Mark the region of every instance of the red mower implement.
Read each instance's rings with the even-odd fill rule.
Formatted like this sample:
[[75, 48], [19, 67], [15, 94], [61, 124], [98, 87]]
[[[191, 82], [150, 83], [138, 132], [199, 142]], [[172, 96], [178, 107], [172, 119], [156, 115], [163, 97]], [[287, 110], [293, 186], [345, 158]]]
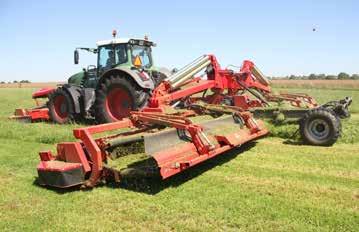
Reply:
[[42, 99], [47, 99], [49, 95], [55, 91], [55, 89], [53, 88], [44, 88], [37, 91], [32, 94], [32, 99], [34, 99], [36, 104], [36, 107], [31, 109], [26, 109], [20, 108], [16, 109], [14, 115], [9, 117], [12, 119], [27, 122], [48, 121], [50, 119], [49, 115], [49, 111], [46, 105], [47, 104], [41, 104], [39, 100]]
[[[231, 115], [228, 115], [200, 123], [194, 123], [188, 118], [180, 115], [184, 113], [172, 114], [145, 112], [132, 112], [130, 117], [117, 122], [74, 130], [74, 135], [81, 142], [61, 143], [57, 145], [57, 155], [53, 156], [50, 151], [40, 153], [40, 162], [37, 168], [39, 177], [38, 182], [42, 185], [64, 188], [79, 185], [86, 187], [93, 187], [102, 180], [114, 180], [119, 183], [129, 172], [149, 172], [145, 170], [128, 168], [117, 170], [107, 165], [114, 147], [140, 142], [144, 142], [145, 154], [156, 164], [151, 167], [154, 173], [164, 179], [172, 176], [213, 157], [217, 156], [233, 148], [268, 134], [262, 122], [253, 118], [249, 112], [231, 111]], [[132, 128], [130, 130], [96, 139], [95, 135], [100, 133], [114, 131], [125, 128]]]

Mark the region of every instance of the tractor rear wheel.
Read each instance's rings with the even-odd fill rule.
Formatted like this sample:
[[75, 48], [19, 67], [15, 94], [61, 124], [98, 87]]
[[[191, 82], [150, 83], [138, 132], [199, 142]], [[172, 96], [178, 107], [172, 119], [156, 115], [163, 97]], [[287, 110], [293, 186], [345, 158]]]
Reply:
[[341, 123], [339, 119], [329, 111], [325, 109], [316, 109], [310, 111], [300, 120], [299, 124], [299, 128], [301, 136], [305, 143], [312, 145], [323, 146], [330, 146], [334, 144], [337, 140], [340, 135], [341, 129]]
[[47, 106], [49, 110], [49, 114], [51, 121], [60, 124], [65, 124], [71, 122], [74, 118], [74, 107], [73, 102], [70, 95], [63, 89], [62, 88], [58, 88], [49, 96], [49, 100], [47, 104]]
[[141, 88], [133, 81], [125, 76], [118, 75], [116, 76], [112, 76], [108, 78], [102, 83], [98, 87], [96, 91], [96, 99], [94, 105], [96, 122], [101, 123], [105, 123], [114, 122], [122, 119], [129, 116], [131, 111], [140, 109], [146, 105], [149, 95], [146, 91]]

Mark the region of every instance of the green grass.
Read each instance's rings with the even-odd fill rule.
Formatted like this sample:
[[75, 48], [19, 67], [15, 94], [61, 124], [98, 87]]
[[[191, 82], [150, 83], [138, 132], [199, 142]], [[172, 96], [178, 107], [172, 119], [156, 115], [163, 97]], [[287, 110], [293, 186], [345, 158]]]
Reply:
[[[17, 106], [33, 106], [30, 99], [31, 89], [0, 89], [0, 162], [0, 231], [28, 231], [107, 230], [162, 231], [178, 230], [203, 231], [215, 230], [232, 231], [359, 231], [359, 143], [358, 139], [359, 117], [359, 91], [351, 90], [308, 90], [321, 102], [349, 95], [355, 97], [352, 108], [353, 118], [343, 122], [344, 136], [332, 147], [312, 147], [287, 143], [285, 139], [276, 136], [268, 137], [209, 161], [169, 180], [158, 184], [156, 194], [149, 194], [111, 186], [102, 186], [89, 191], [74, 191], [62, 192], [39, 187], [34, 184], [39, 150], [55, 149], [55, 143], [67, 140], [73, 140], [72, 129], [80, 125], [59, 126], [45, 123], [25, 124], [9, 121], [7, 118]], [[283, 133], [292, 133], [296, 128], [282, 128]], [[295, 92], [306, 91], [299, 89]]]

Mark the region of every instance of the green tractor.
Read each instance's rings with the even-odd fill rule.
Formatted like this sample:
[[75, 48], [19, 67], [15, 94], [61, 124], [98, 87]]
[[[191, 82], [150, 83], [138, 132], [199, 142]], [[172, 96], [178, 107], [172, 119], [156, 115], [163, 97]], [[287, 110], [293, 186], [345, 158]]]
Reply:
[[97, 123], [107, 123], [116, 121], [128, 116], [130, 111], [140, 109], [146, 104], [152, 90], [165, 78], [171, 73], [165, 68], [155, 68], [152, 56], [152, 48], [156, 45], [146, 38], [142, 39], [135, 39], [115, 38], [115, 33], [113, 39], [97, 42], [97, 48], [77, 48], [74, 52], [74, 63], [79, 64], [79, 50], [84, 50], [92, 53], [97, 54], [97, 66], [90, 65], [81, 72], [75, 74], [68, 79], [68, 83], [59, 87], [50, 95], [47, 103], [50, 119], [54, 122], [61, 124], [67, 123], [75, 120], [87, 118], [95, 118]]

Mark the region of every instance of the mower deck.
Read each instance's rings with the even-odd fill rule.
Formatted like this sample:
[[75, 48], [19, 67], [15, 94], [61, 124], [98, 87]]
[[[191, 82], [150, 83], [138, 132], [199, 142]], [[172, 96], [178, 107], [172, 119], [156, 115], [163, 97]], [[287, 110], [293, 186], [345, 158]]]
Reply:
[[53, 160], [55, 161], [41, 161], [37, 168], [38, 174], [38, 182], [40, 185], [44, 185], [56, 187], [61, 188], [65, 188], [74, 186], [85, 182], [85, 178], [82, 166], [80, 163], [70, 163], [59, 161]]
[[47, 121], [49, 120], [49, 116], [48, 112], [49, 112], [48, 108], [35, 108], [33, 109], [16, 109], [14, 115], [9, 117], [11, 119], [12, 119], [24, 122], [32, 122], [43, 121]]
[[15, 109], [14, 115], [10, 116], [9, 119], [12, 119], [24, 122], [30, 122], [47, 121], [50, 119], [49, 114], [49, 110], [46, 105], [46, 104], [42, 105], [39, 101], [39, 99], [44, 99], [48, 97], [54, 90], [54, 88], [42, 88], [42, 89], [35, 91], [32, 95], [32, 99], [34, 99], [37, 107], [29, 109], [25, 109], [21, 108]]
[[[137, 146], [143, 141], [145, 157], [141, 155], [142, 161], [146, 161], [146, 157], [153, 161], [151, 169], [158, 171], [161, 178], [165, 179], [209, 159], [252, 140], [262, 137], [268, 133], [261, 121], [257, 121], [247, 112], [237, 112], [235, 116], [227, 115], [211, 120], [195, 124], [186, 117], [161, 113], [132, 112], [130, 118], [118, 122], [74, 130], [75, 136], [83, 142], [67, 143], [58, 143], [58, 156], [52, 156], [51, 152], [40, 152], [41, 159], [38, 169], [40, 184], [64, 188], [75, 185], [83, 185], [89, 187], [95, 186], [100, 180], [109, 177], [115, 177], [116, 181], [120, 182], [124, 174], [128, 174], [134, 168], [131, 164], [118, 170], [110, 165], [109, 159], [114, 158], [111, 153], [115, 148], [133, 143]], [[100, 133], [131, 127], [135, 129], [101, 138], [94, 138], [93, 135]], [[119, 154], [119, 159], [126, 158]], [[146, 168], [141, 171], [146, 172]], [[168, 128], [160, 130], [164, 127]]]

